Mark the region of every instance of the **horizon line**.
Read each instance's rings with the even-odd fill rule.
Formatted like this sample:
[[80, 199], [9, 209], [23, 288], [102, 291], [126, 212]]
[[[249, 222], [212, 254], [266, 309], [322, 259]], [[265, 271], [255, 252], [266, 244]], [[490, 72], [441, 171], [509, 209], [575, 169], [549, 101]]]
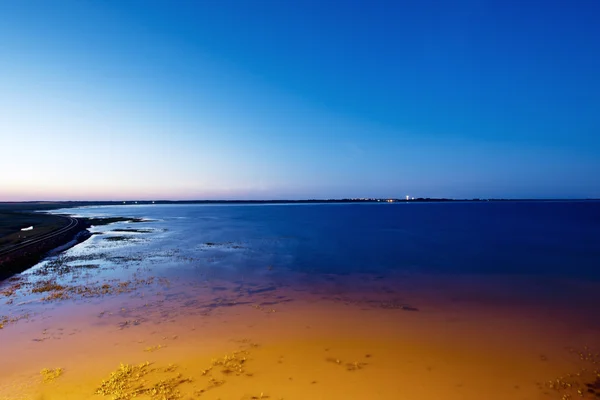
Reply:
[[94, 200], [32, 200], [0, 201], [0, 204], [29, 204], [42, 203], [53, 204], [60, 203], [80, 203], [111, 204], [115, 203], [124, 204], [130, 204], [185, 203], [257, 203], [310, 202], [383, 202], [389, 201], [398, 202], [439, 201], [600, 201], [600, 198], [526, 198], [494, 197], [488, 198], [482, 197], [460, 198], [434, 197], [413, 197], [409, 198], [401, 197], [370, 197], [358, 198], [347, 197], [343, 198], [315, 198], [293, 199], [174, 199], [158, 199], [150, 200], [146, 199]]

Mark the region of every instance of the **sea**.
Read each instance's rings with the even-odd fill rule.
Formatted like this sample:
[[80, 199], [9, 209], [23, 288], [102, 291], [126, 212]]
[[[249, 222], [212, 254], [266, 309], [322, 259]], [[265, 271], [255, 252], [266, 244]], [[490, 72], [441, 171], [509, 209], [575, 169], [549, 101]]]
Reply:
[[0, 365], [0, 399], [362, 399], [467, 400], [600, 398], [600, 201], [481, 201], [477, 202], [420, 202], [317, 204], [187, 204], [94, 206], [51, 211], [79, 217], [124, 217], [132, 220], [93, 227], [91, 238], [59, 254], [51, 255], [29, 270], [0, 284], [0, 352], [6, 361]]

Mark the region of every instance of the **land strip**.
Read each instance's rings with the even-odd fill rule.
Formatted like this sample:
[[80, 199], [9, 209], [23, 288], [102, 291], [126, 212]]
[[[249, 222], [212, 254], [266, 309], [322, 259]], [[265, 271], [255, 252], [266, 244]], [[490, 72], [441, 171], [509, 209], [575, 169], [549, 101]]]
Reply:
[[103, 225], [111, 223], [124, 221], [141, 222], [141, 220], [120, 217], [108, 218], [75, 218], [63, 215], [57, 215], [35, 212], [61, 208], [79, 206], [84, 204], [72, 202], [65, 203], [0, 203], [0, 281], [24, 271], [37, 263], [50, 251], [67, 244], [80, 242], [86, 239], [92, 234], [86, 229], [93, 225]]

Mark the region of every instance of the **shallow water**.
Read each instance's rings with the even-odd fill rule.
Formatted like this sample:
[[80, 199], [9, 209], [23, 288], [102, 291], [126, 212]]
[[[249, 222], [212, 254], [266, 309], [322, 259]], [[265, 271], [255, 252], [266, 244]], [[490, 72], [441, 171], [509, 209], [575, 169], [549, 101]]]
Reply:
[[[119, 223], [93, 228], [94, 237], [0, 285], [0, 351], [6, 361], [0, 365], [0, 399], [42, 399], [133, 398], [172, 399], [546, 399], [595, 398], [600, 358], [600, 282], [600, 203], [488, 203], [216, 206], [194, 205], [93, 207], [59, 211], [84, 216], [121, 216], [146, 218], [142, 223]], [[41, 369], [62, 368], [59, 376], [44, 383]], [[134, 365], [150, 362], [127, 375], [127, 368], [109, 379], [121, 364]]]

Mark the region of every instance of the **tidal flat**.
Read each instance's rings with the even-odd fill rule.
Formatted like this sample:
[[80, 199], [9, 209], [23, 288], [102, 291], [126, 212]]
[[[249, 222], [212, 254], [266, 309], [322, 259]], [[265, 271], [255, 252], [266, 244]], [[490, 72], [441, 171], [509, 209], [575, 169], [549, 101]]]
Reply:
[[[147, 218], [143, 232], [128, 232], [141, 240], [106, 241], [107, 237], [130, 228], [124, 220], [99, 228], [90, 239], [0, 284], [0, 351], [7, 362], [0, 364], [0, 400], [9, 399], [403, 399], [553, 399], [600, 398], [600, 322], [597, 317], [600, 289], [595, 279], [506, 271], [492, 275], [463, 271], [454, 274], [387, 267], [355, 269], [348, 257], [359, 257], [353, 250], [312, 232], [294, 221], [283, 228], [268, 221], [272, 212], [281, 220], [280, 209], [163, 206], [72, 210], [81, 213]], [[335, 261], [348, 266], [348, 274], [335, 271]], [[319, 212], [287, 208], [286, 213]], [[389, 236], [390, 226], [375, 228]], [[307, 248], [313, 248], [312, 256], [305, 260]]]

